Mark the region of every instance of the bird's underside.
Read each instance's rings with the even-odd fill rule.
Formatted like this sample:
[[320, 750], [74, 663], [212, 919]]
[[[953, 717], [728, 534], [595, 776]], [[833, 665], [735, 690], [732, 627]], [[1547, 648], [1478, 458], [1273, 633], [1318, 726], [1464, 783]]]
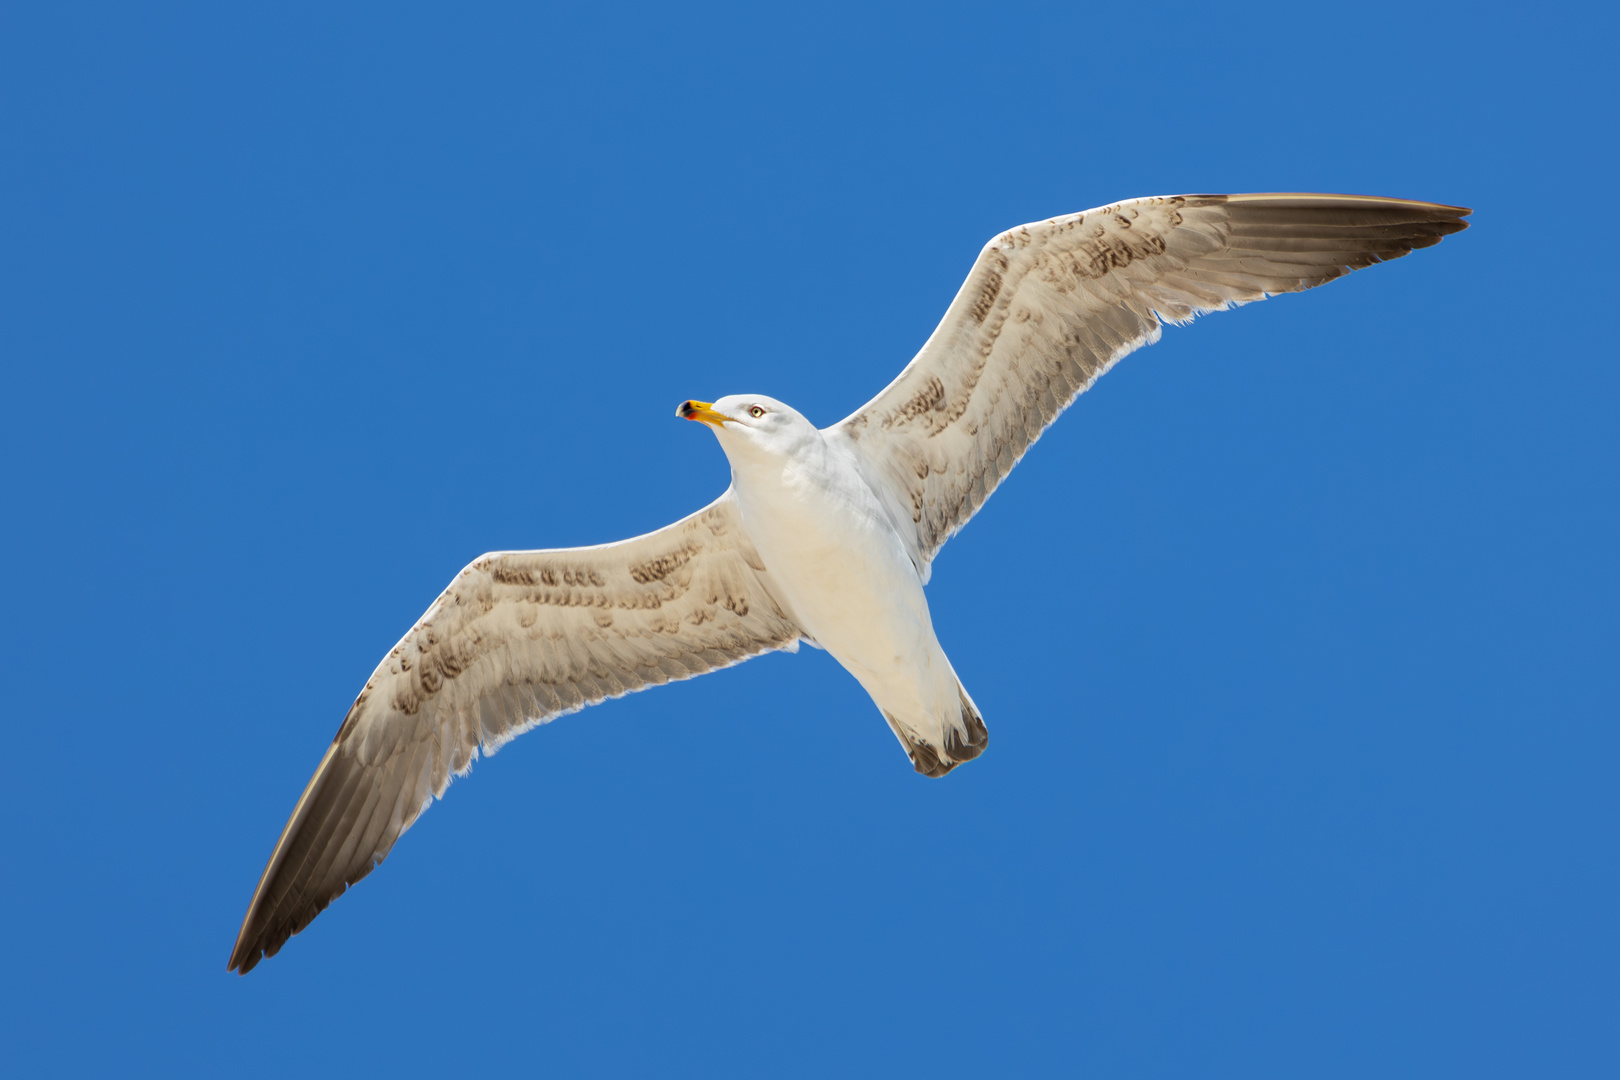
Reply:
[[[731, 490], [683, 521], [635, 539], [594, 548], [486, 554], [464, 569], [377, 668], [352, 706], [288, 820], [250, 903], [228, 967], [246, 973], [375, 866], [454, 776], [526, 729], [610, 697], [704, 673], [774, 649], [792, 650], [808, 634], [749, 532]], [[941, 545], [970, 518], [1049, 423], [1118, 359], [1159, 337], [1162, 323], [1325, 283], [1352, 270], [1405, 255], [1466, 227], [1464, 208], [1401, 200], [1329, 195], [1205, 195], [1141, 199], [1012, 229], [987, 244], [938, 327], [911, 363], [876, 398], [818, 436], [872, 490], [920, 583]], [[985, 726], [963, 690], [960, 726], [921, 746], [884, 710], [919, 771], [938, 776], [983, 750]]]

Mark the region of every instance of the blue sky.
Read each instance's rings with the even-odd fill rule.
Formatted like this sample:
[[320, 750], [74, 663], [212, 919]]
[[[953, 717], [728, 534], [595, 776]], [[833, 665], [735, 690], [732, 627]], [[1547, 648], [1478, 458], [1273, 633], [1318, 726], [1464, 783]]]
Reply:
[[[1293, 6], [1113, 8], [1058, 5], [585, 6], [13, 5], [0, 14], [0, 400], [11, 780], [0, 840], [0, 1046], [23, 1075], [531, 1072], [562, 1076], [1600, 1076], [1620, 1068], [1616, 901], [1617, 390], [1612, 334], [1613, 16], [1598, 5], [1402, 6], [1397, 14]], [[1473, 228], [1438, 247], [1318, 290], [1205, 319], [1124, 362], [1060, 420], [937, 564], [929, 592], [939, 635], [994, 733], [988, 753], [939, 783], [917, 777], [854, 679], [810, 649], [605, 705], [526, 735], [452, 788], [378, 870], [246, 979], [225, 974], [227, 952], [276, 833], [366, 674], [459, 567], [484, 550], [596, 543], [647, 531], [708, 502], [728, 478], [713, 438], [672, 416], [679, 400], [758, 390], [830, 424], [891, 378], [927, 336], [986, 238], [1008, 226], [1144, 194], [1252, 190], [1356, 191], [1473, 205]]]

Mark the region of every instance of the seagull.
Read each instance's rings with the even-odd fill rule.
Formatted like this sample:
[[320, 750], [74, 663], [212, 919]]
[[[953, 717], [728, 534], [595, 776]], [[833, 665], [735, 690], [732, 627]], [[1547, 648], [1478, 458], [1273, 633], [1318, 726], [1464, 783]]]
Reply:
[[967, 522], [1049, 424], [1118, 360], [1160, 337], [1163, 324], [1319, 285], [1466, 229], [1468, 208], [1388, 198], [1311, 193], [1147, 197], [1013, 228], [986, 244], [937, 328], [897, 378], [853, 414], [825, 429], [771, 396], [743, 394], [680, 404], [677, 415], [711, 427], [731, 465], [732, 483], [718, 499], [682, 520], [640, 537], [594, 547], [485, 553], [463, 569], [377, 667], [353, 703], [281, 832], [249, 906], [227, 968], [245, 974], [379, 864], [427, 807], [478, 759], [531, 728], [600, 701], [808, 643], [828, 652], [863, 686], [920, 775], [940, 778], [986, 750], [988, 727], [935, 635], [924, 588], [940, 547]]

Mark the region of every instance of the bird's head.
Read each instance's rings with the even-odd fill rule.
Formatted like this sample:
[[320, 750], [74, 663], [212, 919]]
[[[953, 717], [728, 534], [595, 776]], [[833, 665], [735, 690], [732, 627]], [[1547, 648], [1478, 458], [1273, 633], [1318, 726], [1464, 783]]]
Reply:
[[811, 422], [791, 407], [772, 398], [759, 395], [730, 395], [712, 403], [690, 400], [684, 402], [676, 409], [679, 417], [711, 425], [728, 456], [735, 460], [738, 452], [750, 457], [792, 455], [806, 439], [818, 437], [819, 433]]

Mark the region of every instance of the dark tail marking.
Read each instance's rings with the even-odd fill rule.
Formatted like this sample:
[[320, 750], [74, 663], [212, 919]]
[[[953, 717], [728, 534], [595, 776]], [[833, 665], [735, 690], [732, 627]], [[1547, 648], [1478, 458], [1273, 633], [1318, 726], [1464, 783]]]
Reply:
[[954, 727], [948, 727], [945, 735], [943, 753], [926, 741], [915, 737], [885, 712], [885, 719], [905, 744], [916, 772], [931, 778], [943, 777], [959, 764], [977, 758], [988, 745], [988, 730], [982, 718], [964, 693], [961, 697], [961, 720], [966, 732], [965, 740], [958, 735]]

